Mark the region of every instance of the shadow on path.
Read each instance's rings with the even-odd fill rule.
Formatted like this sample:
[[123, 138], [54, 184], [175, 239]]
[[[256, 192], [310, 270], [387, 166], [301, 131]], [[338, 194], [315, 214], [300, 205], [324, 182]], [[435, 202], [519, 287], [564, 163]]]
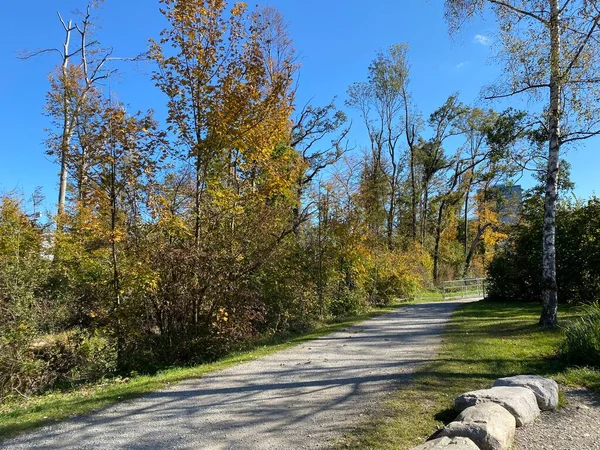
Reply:
[[322, 449], [353, 427], [372, 411], [396, 383], [406, 383], [417, 366], [435, 357], [444, 326], [459, 301], [405, 306], [392, 312], [290, 349], [171, 387], [132, 401], [113, 406], [93, 414], [72, 419], [5, 442], [0, 447], [10, 449], [90, 448], [105, 449], [152, 449], [163, 448], [208, 449]]

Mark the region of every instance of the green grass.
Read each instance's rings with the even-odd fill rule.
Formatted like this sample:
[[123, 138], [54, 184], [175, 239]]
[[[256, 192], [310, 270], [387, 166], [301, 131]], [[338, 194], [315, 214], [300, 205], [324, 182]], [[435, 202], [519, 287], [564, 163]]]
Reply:
[[445, 299], [442, 291], [438, 289], [426, 289], [418, 292], [415, 296], [415, 302], [420, 303], [431, 302], [444, 301], [459, 300], [466, 297], [473, 296], [478, 296], [481, 291], [476, 289], [470, 289], [466, 291], [457, 291], [453, 293], [448, 294], [449, 298]]
[[[581, 385], [600, 390], [600, 372], [582, 368], [566, 369], [555, 354], [562, 337], [560, 330], [541, 330], [537, 325], [539, 306], [532, 304], [506, 304], [486, 302], [478, 302], [460, 306], [447, 330], [439, 359], [421, 368], [414, 377], [412, 385], [401, 387], [374, 421], [365, 425], [360, 431], [343, 442], [343, 448], [370, 449], [409, 448], [419, 444], [439, 426], [453, 419], [452, 404], [454, 398], [462, 392], [490, 386], [494, 378], [523, 373], [533, 373], [552, 377], [562, 384]], [[312, 332], [299, 336], [273, 341], [250, 350], [231, 355], [217, 362], [193, 367], [168, 369], [151, 376], [136, 376], [125, 382], [118, 378], [79, 387], [70, 391], [56, 391], [0, 405], [0, 440], [69, 417], [86, 413], [152, 392], [185, 379], [194, 378], [288, 348], [397, 308], [398, 304], [387, 307], [375, 309], [355, 317], [322, 326]], [[560, 318], [563, 323], [579, 315], [578, 309], [562, 307]]]
[[0, 405], [0, 441], [30, 430], [70, 417], [90, 412], [123, 401], [135, 398], [189, 378], [195, 378], [270, 354], [305, 342], [375, 316], [396, 309], [399, 305], [395, 304], [386, 307], [374, 308], [362, 314], [323, 325], [308, 333], [298, 336], [275, 339], [249, 350], [230, 355], [216, 362], [192, 367], [180, 367], [165, 370], [151, 376], [138, 376], [127, 379], [115, 378], [92, 384], [80, 386], [68, 391], [51, 391], [43, 395], [13, 400]]
[[430, 289], [428, 290], [423, 290], [418, 292], [415, 297], [417, 302], [421, 303], [424, 302], [428, 302], [443, 301], [444, 299], [443, 295], [441, 291], [436, 289]]
[[[498, 303], [483, 301], [462, 305], [458, 308], [445, 334], [439, 358], [419, 369], [409, 386], [401, 386], [374, 420], [361, 426], [357, 432], [341, 441], [340, 448], [367, 449], [406, 449], [419, 445], [439, 427], [454, 419], [453, 402], [455, 397], [466, 391], [490, 387], [496, 378], [520, 374], [535, 374], [551, 377], [564, 384], [585, 386], [600, 390], [600, 372], [587, 369], [566, 369], [556, 352], [564, 335], [561, 330], [542, 330], [537, 324], [541, 308], [536, 304]], [[566, 323], [581, 314], [578, 309], [561, 306], [559, 321]]]

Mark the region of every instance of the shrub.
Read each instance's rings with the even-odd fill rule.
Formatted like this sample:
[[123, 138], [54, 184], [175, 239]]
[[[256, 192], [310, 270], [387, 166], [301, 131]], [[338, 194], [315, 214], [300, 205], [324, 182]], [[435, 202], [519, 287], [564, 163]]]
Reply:
[[600, 368], [600, 308], [597, 303], [588, 306], [584, 315], [576, 322], [568, 326], [565, 331], [565, 340], [562, 349], [562, 354], [568, 363], [572, 365], [593, 367]]
[[[593, 198], [585, 204], [575, 204], [561, 203], [557, 213], [556, 243], [558, 296], [560, 302], [579, 303], [590, 303], [600, 299], [600, 239], [598, 238], [600, 230], [600, 199]], [[507, 301], [533, 301], [541, 299], [542, 287], [541, 269], [542, 253], [542, 234], [543, 212], [541, 199], [534, 196], [526, 201], [521, 222], [513, 227], [508, 239], [501, 247], [488, 267], [489, 298]]]
[[341, 317], [359, 313], [364, 311], [367, 307], [365, 292], [360, 289], [350, 289], [345, 285], [342, 284], [339, 288], [335, 296], [330, 300], [329, 309], [330, 313], [335, 317]]
[[84, 331], [82, 330], [73, 335], [72, 340], [76, 342], [73, 348], [73, 359], [75, 363], [66, 376], [66, 381], [72, 382], [96, 380], [115, 373], [117, 366], [115, 342], [107, 336], [97, 331], [93, 332]]
[[22, 325], [0, 338], [0, 399], [14, 394], [27, 395], [42, 392], [57, 385], [92, 381], [114, 373], [116, 366], [116, 353], [113, 344], [109, 338], [97, 333], [92, 334], [82, 330], [74, 330], [57, 334], [34, 336], [26, 326]]
[[383, 305], [389, 304], [399, 298], [414, 298], [420, 287], [425, 284], [431, 265], [431, 258], [421, 246], [415, 244], [405, 250], [382, 250], [376, 253], [373, 259], [374, 263], [370, 273], [370, 304]]

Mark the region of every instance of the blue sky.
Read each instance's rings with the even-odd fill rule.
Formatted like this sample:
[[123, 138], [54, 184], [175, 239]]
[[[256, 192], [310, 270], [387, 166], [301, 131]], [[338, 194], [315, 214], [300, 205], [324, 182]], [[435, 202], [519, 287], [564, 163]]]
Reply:
[[[425, 117], [444, 102], [449, 95], [458, 91], [462, 102], [476, 104], [481, 87], [494, 81], [499, 71], [490, 59], [491, 53], [487, 40], [494, 30], [494, 22], [479, 19], [468, 24], [458, 36], [449, 37], [443, 15], [443, 0], [376, 0], [369, 2], [354, 0], [257, 0], [275, 6], [284, 14], [302, 64], [297, 102], [300, 106], [309, 101], [315, 104], [325, 104], [337, 96], [337, 104], [342, 108], [348, 84], [366, 79], [368, 65], [378, 51], [401, 41], [410, 45], [411, 87], [414, 101]], [[61, 46], [63, 35], [56, 13], [60, 11], [65, 19], [74, 18], [73, 10], [86, 8], [87, 0], [30, 0], [3, 4], [4, 25], [0, 30], [0, 56], [2, 63], [0, 86], [0, 130], [3, 138], [0, 147], [0, 193], [19, 188], [28, 197], [36, 186], [43, 186], [49, 209], [55, 203], [58, 167], [44, 155], [45, 130], [51, 123], [43, 114], [48, 74], [58, 62], [57, 55], [50, 54], [23, 61], [17, 58], [18, 51]], [[145, 51], [150, 37], [156, 38], [164, 25], [157, 0], [107, 0], [99, 12], [101, 29], [97, 35], [104, 46], [113, 47], [115, 56], [132, 56]], [[164, 118], [164, 98], [150, 80], [151, 66], [147, 63], [118, 63], [119, 74], [110, 80], [110, 90], [133, 110], [155, 109], [158, 120]], [[590, 142], [569, 153], [577, 196], [588, 198], [597, 190], [597, 172], [600, 167], [600, 153], [594, 150], [598, 142]], [[366, 143], [366, 136], [359, 119], [355, 118], [352, 144], [359, 148]], [[527, 105], [511, 99], [510, 103], [489, 105], [501, 109], [508, 105]]]

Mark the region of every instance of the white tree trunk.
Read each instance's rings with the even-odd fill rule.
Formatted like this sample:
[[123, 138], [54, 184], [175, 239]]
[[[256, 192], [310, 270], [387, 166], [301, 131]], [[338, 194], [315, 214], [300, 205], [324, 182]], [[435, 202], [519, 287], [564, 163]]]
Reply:
[[60, 163], [61, 165], [60, 174], [58, 204], [59, 227], [60, 229], [60, 217], [64, 213], [66, 196], [68, 169], [68, 154], [72, 130], [72, 119], [70, 116], [70, 102], [68, 90], [68, 78], [69, 50], [72, 26], [72, 22], [70, 20], [67, 27], [63, 22], [66, 32], [63, 47], [62, 82], [63, 94], [63, 123], [62, 138], [60, 148]]
[[[63, 134], [60, 149], [60, 178], [59, 185], [58, 208], [58, 215], [61, 217], [65, 210], [68, 175], [69, 148], [72, 134], [71, 118], [68, 117], [68, 114], [65, 114], [65, 120], [63, 128]], [[64, 107], [68, 108], [68, 101], [66, 101], [66, 106]], [[59, 218], [59, 224], [61, 221]]]
[[560, 45], [559, 0], [551, 0], [550, 36], [551, 40], [550, 55], [550, 94], [549, 127], [549, 150], [546, 176], [543, 233], [542, 268], [543, 288], [543, 308], [539, 324], [545, 327], [557, 327], [557, 305], [558, 301], [557, 292], [555, 235], [556, 229], [556, 211], [558, 192], [559, 157], [560, 143], [560, 126], [562, 109], [561, 100], [562, 81], [560, 77]]

